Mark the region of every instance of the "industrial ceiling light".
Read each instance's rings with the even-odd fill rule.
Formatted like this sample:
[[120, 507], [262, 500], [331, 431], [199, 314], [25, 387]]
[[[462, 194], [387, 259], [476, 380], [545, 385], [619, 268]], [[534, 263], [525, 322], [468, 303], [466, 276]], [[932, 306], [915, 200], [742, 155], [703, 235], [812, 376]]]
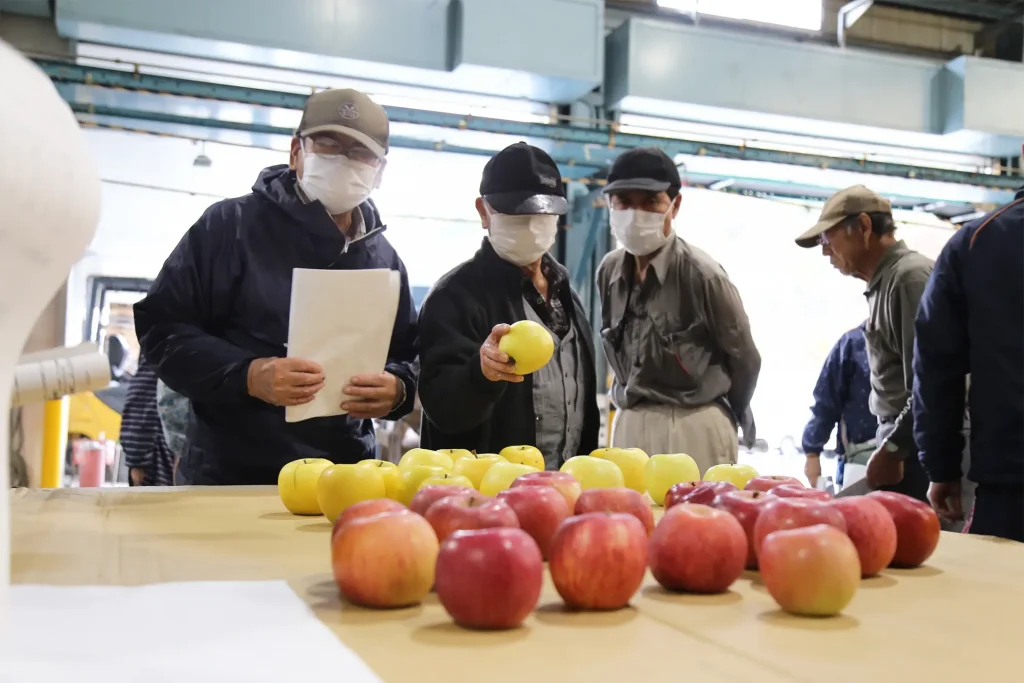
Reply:
[[787, 0], [776, 2], [768, 2], [764, 0], [657, 0], [658, 7], [685, 13], [777, 25], [789, 28], [813, 31], [821, 31], [823, 18], [823, 0]]
[[199, 168], [208, 168], [212, 166], [212, 160], [205, 152], [205, 141], [202, 140], [200, 153], [194, 158], [193, 166]]

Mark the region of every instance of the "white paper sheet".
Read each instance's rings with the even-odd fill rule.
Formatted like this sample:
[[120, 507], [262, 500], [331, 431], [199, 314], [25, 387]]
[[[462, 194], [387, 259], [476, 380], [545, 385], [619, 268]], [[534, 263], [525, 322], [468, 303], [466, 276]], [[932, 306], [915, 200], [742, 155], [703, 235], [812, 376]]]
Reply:
[[8, 489], [9, 484], [8, 419], [13, 368], [34, 323], [89, 243], [98, 223], [101, 188], [99, 177], [73, 113], [43, 72], [0, 39], [0, 227], [0, 597], [0, 662], [7, 661], [3, 650], [8, 641], [7, 599], [10, 559]]
[[379, 679], [355, 653], [343, 645], [284, 581], [261, 582], [220, 582], [168, 583], [134, 587], [101, 587], [13, 586], [11, 592], [13, 635], [11, 680], [20, 683], [236, 683], [275, 683], [328, 680], [349, 683], [381, 683]]
[[346, 398], [342, 391], [353, 376], [383, 372], [398, 307], [401, 280], [399, 272], [383, 269], [336, 271], [330, 270], [294, 269], [289, 323], [288, 356], [314, 361], [324, 367], [325, 383], [311, 403], [286, 407], [286, 421], [293, 422], [311, 418], [345, 414], [340, 405]]
[[111, 377], [109, 359], [92, 343], [85, 343], [76, 347], [52, 349], [23, 356], [15, 367], [12, 390], [12, 405], [17, 406], [56, 399], [76, 393], [101, 389], [109, 386]]

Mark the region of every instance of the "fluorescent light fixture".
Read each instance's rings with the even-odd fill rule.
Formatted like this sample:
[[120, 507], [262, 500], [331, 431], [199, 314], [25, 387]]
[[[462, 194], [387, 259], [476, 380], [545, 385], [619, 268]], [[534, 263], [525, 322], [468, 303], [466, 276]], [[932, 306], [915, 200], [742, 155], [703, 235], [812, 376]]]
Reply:
[[773, 2], [766, 0], [658, 0], [658, 6], [683, 13], [694, 13], [723, 18], [763, 23], [811, 31], [821, 31], [823, 18], [823, 0], [777, 0]]

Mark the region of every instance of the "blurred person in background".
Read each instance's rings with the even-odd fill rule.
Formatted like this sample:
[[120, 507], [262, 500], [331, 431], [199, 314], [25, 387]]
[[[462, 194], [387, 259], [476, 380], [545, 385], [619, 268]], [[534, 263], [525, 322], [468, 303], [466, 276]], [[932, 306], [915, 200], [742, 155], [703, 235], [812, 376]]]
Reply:
[[[416, 389], [415, 360], [416, 315], [403, 262], [382, 234], [385, 228], [369, 195], [379, 184], [388, 150], [389, 124], [385, 109], [355, 90], [324, 90], [309, 97], [291, 145], [289, 164], [265, 168], [248, 195], [215, 203], [184, 236], [159, 273], [146, 297], [135, 305], [135, 320], [144, 353], [167, 385], [191, 401], [193, 423], [186, 452], [179, 464], [179, 473], [190, 485], [275, 484], [280, 468], [290, 460], [319, 457], [338, 462], [356, 462], [377, 455], [373, 418], [399, 419], [411, 410]], [[401, 294], [385, 368], [381, 373], [351, 378], [341, 405], [349, 414], [286, 423], [285, 406], [309, 403], [324, 384], [323, 370], [317, 363], [287, 356], [291, 285], [294, 268], [346, 270], [389, 269], [401, 273]]]
[[[487, 236], [477, 254], [438, 280], [422, 305], [420, 320], [420, 395], [423, 411], [421, 446], [425, 448], [461, 448], [493, 454], [510, 445], [534, 445], [544, 454], [546, 469], [558, 469], [566, 459], [596, 449], [600, 420], [597, 406], [592, 331], [582, 304], [570, 286], [568, 272], [548, 252], [556, 240], [559, 219], [568, 209], [560, 172], [553, 160], [543, 150], [519, 142], [499, 152], [485, 166], [476, 207]], [[517, 375], [510, 358], [498, 348], [501, 337], [509, 332], [511, 323], [528, 319], [543, 325], [555, 339], [555, 354], [545, 366], [529, 376]]]
[[127, 393], [123, 410], [119, 440], [125, 456], [125, 462], [129, 470], [129, 483], [133, 486], [170, 486], [174, 484], [175, 457], [164, 438], [164, 433], [157, 407], [157, 386], [158, 380], [155, 367], [144, 356], [139, 359], [137, 371], [128, 381]]
[[605, 354], [614, 376], [611, 396], [616, 407], [611, 439], [614, 447], [637, 447], [649, 453], [687, 453], [695, 459], [702, 473], [715, 464], [736, 462], [739, 448], [738, 427], [743, 430], [744, 446], [754, 446], [756, 435], [750, 405], [762, 364], [740, 296], [723, 268], [713, 258], [676, 235], [672, 225], [681, 205], [681, 180], [675, 163], [659, 148], [640, 148], [622, 153], [613, 164], [604, 191], [609, 197], [611, 230], [621, 247], [607, 255], [599, 266], [596, 280], [602, 306], [602, 332]]
[[176, 475], [180, 460], [187, 450], [188, 434], [188, 429], [190, 418], [190, 405], [187, 397], [169, 388], [163, 381], [159, 379], [157, 387], [157, 408], [163, 430], [164, 438], [174, 457], [174, 470]]
[[1024, 542], [1024, 188], [1020, 189], [1013, 202], [959, 229], [944, 247], [922, 297], [916, 321], [913, 400], [913, 435], [930, 482], [928, 497], [936, 511], [946, 520], [962, 520], [967, 503], [961, 460], [965, 440], [959, 427], [967, 403], [970, 410], [970, 465], [967, 479], [976, 483], [972, 508], [965, 531]]
[[845, 333], [832, 348], [823, 366], [813, 392], [812, 418], [805, 427], [802, 439], [802, 449], [806, 457], [805, 474], [811, 486], [816, 486], [821, 474], [820, 455], [837, 425], [836, 445], [837, 467], [836, 485], [842, 487], [845, 462], [866, 465], [868, 457], [874, 451], [877, 420], [869, 410], [870, 372], [863, 330], [866, 322]]
[[876, 448], [867, 461], [866, 484], [875, 489], [893, 490], [926, 501], [927, 480], [912, 439], [904, 430], [895, 431], [897, 420], [908, 404], [913, 385], [914, 318], [933, 264], [929, 258], [910, 249], [895, 236], [896, 227], [890, 202], [861, 184], [836, 192], [824, 204], [818, 222], [795, 240], [803, 248], [821, 247], [822, 253], [841, 274], [867, 282], [865, 294], [869, 313], [864, 332], [870, 367], [871, 389], [868, 406], [879, 422], [876, 434]]

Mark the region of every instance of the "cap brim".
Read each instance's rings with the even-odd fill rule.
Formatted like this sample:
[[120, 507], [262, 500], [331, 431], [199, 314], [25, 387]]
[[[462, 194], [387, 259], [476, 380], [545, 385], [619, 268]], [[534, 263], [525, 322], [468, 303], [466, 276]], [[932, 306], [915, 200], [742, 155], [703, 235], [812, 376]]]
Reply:
[[349, 127], [333, 124], [312, 127], [298, 132], [299, 136], [306, 137], [318, 133], [329, 132], [333, 132], [348, 136], [358, 141], [379, 157], [385, 157], [387, 150], [371, 137], [362, 132]]
[[483, 197], [489, 206], [499, 213], [507, 215], [565, 215], [568, 210], [568, 203], [564, 197], [557, 195], [535, 194], [527, 192], [511, 192], [507, 193], [490, 194]]
[[820, 236], [842, 222], [845, 218], [829, 219], [820, 221], [812, 227], [796, 238], [795, 243], [802, 248], [812, 248], [818, 245], [820, 240]]
[[637, 190], [655, 192], [661, 192], [666, 191], [673, 185], [669, 182], [665, 181], [660, 181], [648, 178], [633, 178], [617, 180], [604, 186], [603, 192], [608, 194], [620, 191]]

